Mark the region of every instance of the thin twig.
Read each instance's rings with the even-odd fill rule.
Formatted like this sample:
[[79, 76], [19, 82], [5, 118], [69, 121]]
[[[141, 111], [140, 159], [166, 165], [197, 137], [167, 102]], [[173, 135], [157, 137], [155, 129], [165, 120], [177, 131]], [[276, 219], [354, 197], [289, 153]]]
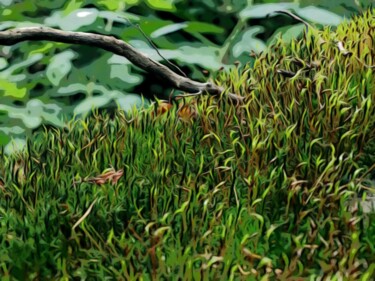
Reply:
[[170, 65], [177, 69], [184, 77], [188, 77], [187, 76], [178, 66], [174, 64], [162, 55], [155, 44], [154, 43], [145, 33], [142, 29], [139, 24], [134, 24], [128, 19], [126, 19], [130, 26], [132, 26], [139, 30], [140, 32], [149, 43], [152, 48], [156, 51], [159, 56], [163, 59]]
[[185, 77], [187, 77], [187, 76], [177, 65], [173, 63], [162, 55], [155, 44], [154, 43], [144, 32], [139, 25], [139, 24], [135, 25], [134, 25], [142, 34], [149, 43], [153, 49], [157, 52], [160, 57], [165, 60], [168, 64], [177, 69], [180, 73], [182, 75]]
[[306, 26], [306, 31], [307, 29], [307, 32], [309, 27], [313, 28], [313, 26], [301, 18], [291, 12], [287, 10], [276, 10], [278, 11], [274, 11], [273, 13], [284, 14], [289, 16], [298, 21], [302, 23]]

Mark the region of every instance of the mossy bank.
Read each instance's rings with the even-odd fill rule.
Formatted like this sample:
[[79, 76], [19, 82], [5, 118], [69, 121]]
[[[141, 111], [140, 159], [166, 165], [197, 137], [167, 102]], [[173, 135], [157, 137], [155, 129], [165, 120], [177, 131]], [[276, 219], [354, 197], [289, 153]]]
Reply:
[[11, 280], [79, 279], [96, 280], [192, 280], [254, 280], [264, 278], [285, 280], [294, 277], [325, 277], [329, 280], [352, 280], [375, 275], [375, 226], [374, 213], [364, 214], [360, 204], [351, 204], [354, 197], [366, 197], [374, 191], [375, 167], [375, 81], [372, 67], [375, 63], [375, 15], [374, 10], [343, 24], [333, 31], [326, 27], [322, 32], [311, 28], [298, 40], [286, 46], [280, 40], [265, 53], [256, 56], [254, 65], [218, 75], [217, 81], [231, 92], [246, 97], [243, 104], [234, 104], [223, 96], [219, 98], [205, 96], [190, 98], [179, 111], [174, 107], [162, 115], [151, 109], [138, 111], [130, 120], [120, 111], [113, 118], [97, 114], [85, 120], [73, 121], [66, 130], [48, 129], [28, 141], [26, 151], [17, 155], [0, 157], [1, 196], [0, 201], [0, 275]]

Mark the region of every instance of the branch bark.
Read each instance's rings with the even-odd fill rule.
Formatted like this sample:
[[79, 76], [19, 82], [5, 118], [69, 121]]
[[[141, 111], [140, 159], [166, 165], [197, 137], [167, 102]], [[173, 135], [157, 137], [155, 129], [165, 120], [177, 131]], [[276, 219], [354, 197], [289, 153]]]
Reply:
[[[153, 74], [174, 88], [190, 93], [202, 93], [206, 92], [216, 96], [221, 94], [224, 90], [223, 88], [211, 83], [201, 83], [179, 75], [164, 65], [152, 59], [141, 53], [127, 43], [112, 36], [103, 35], [91, 33], [64, 31], [56, 29], [44, 27], [28, 27], [24, 28], [17, 28], [4, 31], [0, 31], [0, 45], [13, 45], [25, 41], [50, 41], [73, 44], [86, 45], [100, 48], [115, 54], [122, 56], [126, 58], [135, 65], [149, 73]], [[242, 97], [228, 92], [230, 99], [240, 102], [244, 99]]]

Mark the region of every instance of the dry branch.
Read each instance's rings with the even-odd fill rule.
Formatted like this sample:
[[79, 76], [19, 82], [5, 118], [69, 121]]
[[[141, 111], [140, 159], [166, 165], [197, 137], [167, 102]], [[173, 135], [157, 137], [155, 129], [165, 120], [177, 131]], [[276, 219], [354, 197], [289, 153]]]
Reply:
[[[91, 33], [64, 31], [56, 29], [44, 27], [27, 27], [25, 28], [17, 28], [4, 31], [0, 31], [0, 45], [13, 45], [25, 41], [42, 41], [42, 40], [73, 44], [86, 45], [100, 48], [121, 56], [126, 58], [135, 65], [159, 78], [172, 87], [190, 93], [202, 93], [206, 92], [212, 95], [220, 95], [225, 89], [209, 82], [203, 83], [192, 80], [186, 77], [180, 76], [164, 65], [154, 60], [139, 52], [129, 44], [112, 36], [103, 35]], [[242, 101], [243, 97], [228, 93], [229, 97], [236, 101]]]

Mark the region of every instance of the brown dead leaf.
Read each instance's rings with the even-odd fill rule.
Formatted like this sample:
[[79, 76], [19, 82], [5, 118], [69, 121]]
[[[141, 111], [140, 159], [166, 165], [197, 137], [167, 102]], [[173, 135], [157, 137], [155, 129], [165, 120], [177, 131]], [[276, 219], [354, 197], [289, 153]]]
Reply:
[[0, 190], [3, 192], [7, 191], [5, 189], [5, 185], [4, 181], [0, 178]]
[[[167, 101], [163, 100], [162, 100], [156, 105], [155, 105], [157, 108], [156, 112], [156, 116], [159, 116], [165, 113], [171, 109], [173, 105]], [[151, 112], [151, 116], [154, 117], [155, 115], [155, 111]]]
[[100, 185], [101, 185], [107, 182], [107, 181], [111, 183], [112, 184], [116, 184], [123, 174], [123, 169], [116, 171], [116, 170], [112, 168], [98, 176], [90, 178], [85, 181], [93, 183]]
[[180, 106], [180, 107], [178, 111], [178, 116], [180, 120], [186, 123], [189, 122], [196, 117], [197, 113], [196, 108], [195, 109], [196, 104], [192, 103], [194, 104], [187, 104]]
[[13, 178], [15, 178], [19, 183], [23, 184], [25, 183], [27, 178], [26, 179], [27, 171], [27, 167], [24, 160], [18, 160], [14, 163], [13, 170]]

